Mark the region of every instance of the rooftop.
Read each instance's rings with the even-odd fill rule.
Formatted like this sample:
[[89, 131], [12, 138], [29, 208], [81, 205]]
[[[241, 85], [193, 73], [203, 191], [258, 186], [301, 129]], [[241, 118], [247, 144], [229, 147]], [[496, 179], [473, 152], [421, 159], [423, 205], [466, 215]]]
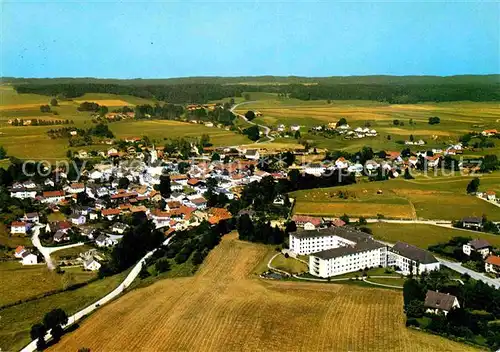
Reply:
[[439, 262], [431, 253], [427, 251], [412, 245], [402, 242], [398, 242], [392, 247], [391, 251], [397, 254], [399, 254], [405, 257], [413, 260], [422, 264], [429, 264]]

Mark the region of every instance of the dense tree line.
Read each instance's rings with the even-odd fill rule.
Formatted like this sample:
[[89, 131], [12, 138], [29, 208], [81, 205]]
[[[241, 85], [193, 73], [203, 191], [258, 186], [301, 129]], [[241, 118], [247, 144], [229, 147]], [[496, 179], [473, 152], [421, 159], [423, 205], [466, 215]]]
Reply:
[[158, 104], [153, 106], [148, 104], [138, 105], [135, 108], [135, 119], [143, 119], [149, 117], [159, 118], [164, 119], [175, 119], [180, 117], [184, 112], [184, 108], [179, 105], [167, 103], [162, 105]]
[[144, 213], [135, 213], [132, 217], [129, 229], [124, 233], [123, 237], [113, 249], [111, 253], [111, 257], [110, 261], [102, 266], [99, 272], [100, 277], [107, 276], [121, 272], [127, 269], [133, 265], [149, 251], [159, 246], [164, 239], [164, 234], [160, 231], [156, 230], [154, 225], [149, 221]]
[[36, 83], [15, 84], [15, 89], [20, 93], [31, 93], [70, 98], [79, 97], [86, 93], [102, 93], [125, 94], [172, 103], [202, 103], [227, 97], [239, 97], [244, 92], [255, 92], [259, 91], [279, 93], [289, 97], [304, 100], [371, 100], [401, 104], [428, 101], [436, 102], [469, 100], [474, 101], [500, 101], [500, 90], [499, 85], [494, 83], [446, 84], [326, 84], [322, 83], [313, 85], [294, 84], [284, 85], [261, 85], [257, 86], [234, 84], [236, 85], [205, 83], [143, 85], [133, 84], [70, 83], [40, 84]]
[[248, 214], [242, 214], [238, 219], [237, 224], [237, 228], [239, 235], [239, 239], [248, 241], [253, 242], [257, 242], [267, 244], [283, 244], [285, 237], [285, 231], [281, 229], [277, 226], [272, 227], [271, 223], [263, 219], [259, 219], [253, 222]]
[[151, 85], [139, 86], [135, 85], [87, 83], [75, 84], [63, 83], [61, 84], [24, 84], [16, 85], [15, 88], [18, 93], [30, 93], [54, 96], [60, 96], [66, 98], [74, 98], [79, 97], [87, 93], [107, 93], [123, 95], [131, 95], [148, 99], [154, 99], [171, 103], [203, 103], [213, 100], [218, 100], [226, 97], [241, 96], [242, 92], [249, 90], [248, 86], [238, 85], [202, 84]]
[[317, 85], [293, 85], [286, 87], [290, 92], [290, 97], [305, 100], [317, 100], [321, 99], [340, 100], [371, 100], [397, 104], [404, 104], [428, 101], [437, 102], [469, 100], [470, 101], [500, 101], [500, 85], [496, 84], [425, 84], [403, 85], [355, 84], [333, 85], [319, 84]]

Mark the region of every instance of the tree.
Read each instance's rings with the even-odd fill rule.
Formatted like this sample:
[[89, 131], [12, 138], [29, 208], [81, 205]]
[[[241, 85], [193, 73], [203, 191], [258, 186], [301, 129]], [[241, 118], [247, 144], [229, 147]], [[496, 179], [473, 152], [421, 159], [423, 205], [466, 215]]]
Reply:
[[59, 308], [57, 308], [45, 314], [43, 321], [43, 325], [49, 330], [51, 330], [51, 334], [54, 340], [58, 341], [63, 334], [63, 330], [62, 326], [68, 323], [68, 317], [65, 311]]
[[216, 152], [215, 151], [212, 155], [211, 160], [212, 162], [216, 161], [220, 161], [220, 155]]
[[405, 170], [404, 177], [404, 179], [414, 179], [414, 178], [411, 174], [409, 169], [408, 166]]
[[202, 147], [207, 147], [211, 145], [210, 140], [210, 138], [208, 134], [202, 134], [200, 141], [200, 143]]
[[100, 106], [98, 110], [98, 112], [100, 116], [104, 116], [108, 113], [109, 109], [108, 110], [107, 106]]
[[295, 140], [296, 139], [300, 139], [301, 138], [301, 134], [299, 130], [297, 130], [294, 135]]
[[58, 106], [58, 102], [56, 98], [52, 98], [50, 102], [50, 105], [53, 106]]
[[480, 184], [480, 181], [477, 177], [472, 180], [471, 180], [467, 186], [467, 192], [468, 194], [472, 194], [477, 192]]
[[348, 124], [346, 119], [345, 118], [341, 118], [336, 124], [336, 127], [343, 126], [341, 125], [346, 125]]
[[161, 175], [160, 178], [159, 190], [163, 198], [168, 198], [172, 192], [171, 191], [171, 183], [170, 176], [168, 175]]
[[254, 125], [255, 126], [252, 126], [243, 130], [243, 134], [247, 135], [247, 136], [250, 140], [255, 141], [259, 140], [260, 136], [260, 132], [258, 127]]
[[440, 122], [440, 118], [438, 117], [430, 117], [428, 121], [428, 122], [430, 125], [439, 124]]
[[342, 215], [339, 219], [345, 222], [345, 224], [349, 224], [350, 223], [350, 219], [348, 215], [347, 214], [343, 214], [345, 215]]
[[155, 269], [157, 273], [162, 273], [170, 270], [170, 262], [165, 258], [161, 258], [155, 262]]
[[0, 146], [0, 160], [5, 158], [7, 157], [7, 153], [6, 149], [2, 146]]
[[42, 105], [40, 106], [40, 110], [42, 113], [46, 113], [51, 112], [51, 109], [49, 105]]
[[362, 216], [360, 216], [358, 222], [359, 225], [367, 225], [367, 220]]
[[394, 119], [393, 121], [393, 125], [395, 126], [399, 126], [400, 125], [400, 121], [398, 119]]
[[254, 112], [250, 110], [245, 113], [245, 118], [249, 121], [253, 120], [256, 116]]
[[252, 98], [251, 97], [249, 93], [245, 93], [243, 96], [246, 101], [248, 101]]
[[414, 139], [414, 136], [411, 134], [409, 138], [411, 142], [412, 141], [413, 143]]
[[147, 268], [147, 264], [146, 266], [144, 262], [141, 267], [141, 269], [138, 275], [140, 279], [144, 279], [150, 276], [150, 274]]
[[125, 177], [121, 177], [119, 180], [118, 184], [118, 188], [123, 189], [128, 189], [130, 183], [129, 179]]
[[45, 344], [45, 336], [47, 332], [47, 328], [42, 324], [40, 323], [36, 323], [38, 324], [35, 324], [31, 327], [30, 336], [32, 340], [38, 339], [37, 344], [37, 350], [41, 351], [45, 349], [46, 345]]
[[424, 312], [424, 302], [420, 300], [415, 299], [415, 300], [410, 301], [408, 305], [406, 307], [406, 313], [408, 317], [410, 317], [419, 318], [423, 316]]

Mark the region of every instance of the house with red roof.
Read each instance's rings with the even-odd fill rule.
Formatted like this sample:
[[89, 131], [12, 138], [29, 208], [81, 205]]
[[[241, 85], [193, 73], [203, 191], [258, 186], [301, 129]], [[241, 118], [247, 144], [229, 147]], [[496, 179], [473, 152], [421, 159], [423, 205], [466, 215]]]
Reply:
[[491, 255], [486, 259], [485, 264], [485, 271], [489, 273], [497, 274], [497, 276], [500, 272], [500, 256], [492, 255]]
[[298, 228], [303, 228], [306, 230], [313, 230], [319, 228], [322, 222], [322, 219], [318, 217], [314, 217], [305, 215], [294, 215], [292, 218]]
[[27, 223], [20, 221], [16, 221], [11, 223], [11, 234], [15, 234], [24, 235], [26, 234], [28, 229], [27, 224]]

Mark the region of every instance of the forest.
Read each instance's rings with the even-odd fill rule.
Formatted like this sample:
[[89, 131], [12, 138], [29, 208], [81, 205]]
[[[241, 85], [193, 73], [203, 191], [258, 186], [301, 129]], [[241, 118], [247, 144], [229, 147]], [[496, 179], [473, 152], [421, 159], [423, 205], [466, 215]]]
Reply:
[[198, 103], [204, 103], [229, 97], [241, 97], [243, 92], [266, 92], [283, 94], [288, 97], [303, 100], [370, 100], [398, 104], [407, 104], [421, 102], [478, 101], [500, 101], [500, 85], [496, 83], [444, 83], [386, 84], [372, 83], [368, 84], [350, 83], [346, 84], [324, 83], [308, 85], [300, 84], [269, 84], [265, 85], [239, 84], [223, 84], [203, 83], [150, 85], [95, 83], [56, 83], [52, 84], [30, 83], [14, 84], [17, 93], [32, 93], [69, 99], [78, 97], [88, 93], [101, 93], [124, 94], [177, 104]]

